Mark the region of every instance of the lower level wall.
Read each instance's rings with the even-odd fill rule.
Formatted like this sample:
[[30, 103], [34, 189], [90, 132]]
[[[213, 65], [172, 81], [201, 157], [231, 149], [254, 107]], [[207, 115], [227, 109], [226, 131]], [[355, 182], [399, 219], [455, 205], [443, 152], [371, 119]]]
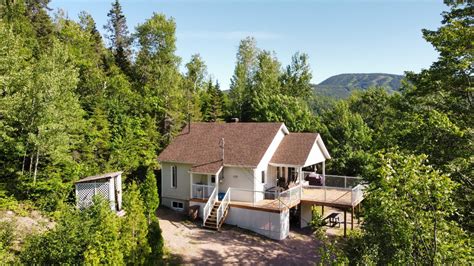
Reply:
[[311, 221], [312, 217], [312, 204], [306, 204], [302, 203], [301, 206], [300, 224], [301, 228], [303, 228], [309, 226], [309, 222]]
[[[226, 224], [234, 225], [257, 233], [276, 240], [283, 240], [289, 235], [289, 211], [286, 210], [279, 213], [256, 210], [245, 208], [234, 207], [230, 206], [229, 213], [225, 221]], [[203, 209], [206, 203], [190, 201], [190, 206], [196, 205], [200, 206], [199, 215], [202, 220]]]
[[288, 236], [289, 232], [289, 211], [285, 210], [279, 213], [248, 209], [245, 208], [231, 207], [230, 212], [225, 222], [228, 224], [235, 225], [239, 227], [247, 229], [276, 240], [283, 240]]
[[172, 209], [174, 209], [172, 203], [173, 201], [178, 202], [184, 203], [183, 204], [183, 211], [186, 211], [188, 209], [189, 205], [189, 201], [185, 200], [171, 198], [167, 197], [164, 197], [160, 199], [162, 205], [168, 207]]

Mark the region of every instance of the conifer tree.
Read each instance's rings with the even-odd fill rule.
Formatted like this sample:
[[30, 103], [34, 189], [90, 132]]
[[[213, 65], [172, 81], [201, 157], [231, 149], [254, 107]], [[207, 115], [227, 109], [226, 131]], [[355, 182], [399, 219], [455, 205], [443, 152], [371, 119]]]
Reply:
[[159, 205], [159, 199], [157, 183], [153, 170], [149, 169], [146, 174], [145, 181], [141, 187], [141, 191], [143, 196], [144, 204], [144, 210], [146, 214], [149, 223], [151, 222], [153, 217], [155, 217], [155, 212]]
[[[121, 245], [124, 250], [124, 263], [131, 265], [142, 265], [145, 263], [147, 256], [151, 253], [151, 249], [148, 243], [147, 234], [148, 236], [148, 226], [147, 219], [145, 215], [145, 208], [143, 199], [140, 195], [140, 191], [136, 183], [132, 182], [124, 194], [124, 209], [126, 213], [121, 224]], [[145, 187], [148, 184], [144, 184]]]
[[121, 68], [124, 73], [130, 74], [131, 68], [131, 47], [132, 39], [129, 34], [125, 15], [123, 13], [122, 8], [118, 0], [116, 0], [112, 3], [112, 7], [107, 15], [109, 18], [107, 25], [104, 26], [104, 29], [108, 32], [107, 37], [109, 41], [109, 47], [113, 52], [116, 64]]

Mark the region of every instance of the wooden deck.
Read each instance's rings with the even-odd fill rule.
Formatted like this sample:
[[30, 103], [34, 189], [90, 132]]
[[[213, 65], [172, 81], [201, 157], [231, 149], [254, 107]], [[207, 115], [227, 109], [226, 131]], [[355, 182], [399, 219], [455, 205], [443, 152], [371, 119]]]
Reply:
[[339, 189], [335, 188], [303, 188], [303, 193], [301, 201], [308, 203], [313, 203], [313, 204], [330, 206], [339, 207], [352, 207], [352, 195], [350, 190]]
[[[239, 201], [231, 200], [230, 206], [233, 207], [253, 209], [271, 212], [279, 212], [282, 210], [294, 207], [301, 203], [312, 204], [316, 205], [347, 209], [356, 206], [358, 202], [352, 203], [352, 197], [351, 190], [332, 188], [323, 188], [314, 187], [310, 188], [303, 188], [301, 199], [293, 199], [290, 204], [289, 199], [280, 199], [285, 203], [280, 203], [280, 200], [266, 199], [254, 203], [252, 202]], [[207, 199], [191, 199], [192, 201], [203, 202], [207, 202]]]
[[[291, 205], [287, 206], [283, 204], [280, 205], [279, 200], [265, 199], [254, 203], [250, 202], [238, 201], [233, 200], [230, 202], [230, 206], [233, 207], [249, 209], [259, 210], [263, 211], [279, 213], [281, 210], [288, 209], [288, 207], [292, 208], [300, 203], [300, 201], [293, 201]], [[207, 202], [207, 200], [199, 199], [191, 199], [191, 201], [200, 202]]]

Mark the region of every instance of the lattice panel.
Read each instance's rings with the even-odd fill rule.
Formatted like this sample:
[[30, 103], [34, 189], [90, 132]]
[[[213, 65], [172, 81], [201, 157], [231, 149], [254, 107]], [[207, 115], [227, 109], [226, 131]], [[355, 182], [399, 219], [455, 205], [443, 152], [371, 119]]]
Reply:
[[78, 183], [80, 184], [76, 184], [77, 197], [78, 203], [78, 207], [81, 209], [89, 207], [92, 203], [92, 198], [93, 200], [94, 195], [100, 195], [104, 197], [107, 201], [109, 198], [109, 184], [107, 183]]
[[109, 184], [108, 182], [106, 183], [96, 183], [96, 195], [100, 195], [104, 197], [104, 199], [109, 200]]

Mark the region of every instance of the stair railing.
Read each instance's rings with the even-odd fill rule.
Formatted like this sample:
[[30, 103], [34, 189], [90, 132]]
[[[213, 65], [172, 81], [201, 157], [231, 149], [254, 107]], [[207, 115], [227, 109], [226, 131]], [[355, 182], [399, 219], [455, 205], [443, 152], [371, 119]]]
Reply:
[[217, 199], [217, 192], [216, 188], [214, 188], [203, 210], [203, 225], [205, 225], [205, 223], [208, 218], [215, 203]]
[[218, 206], [217, 215], [217, 226], [219, 226], [221, 221], [222, 218], [223, 220], [223, 217], [230, 203], [230, 197], [231, 191], [229, 187], [228, 189], [225, 194], [225, 195], [221, 201], [219, 208]]

